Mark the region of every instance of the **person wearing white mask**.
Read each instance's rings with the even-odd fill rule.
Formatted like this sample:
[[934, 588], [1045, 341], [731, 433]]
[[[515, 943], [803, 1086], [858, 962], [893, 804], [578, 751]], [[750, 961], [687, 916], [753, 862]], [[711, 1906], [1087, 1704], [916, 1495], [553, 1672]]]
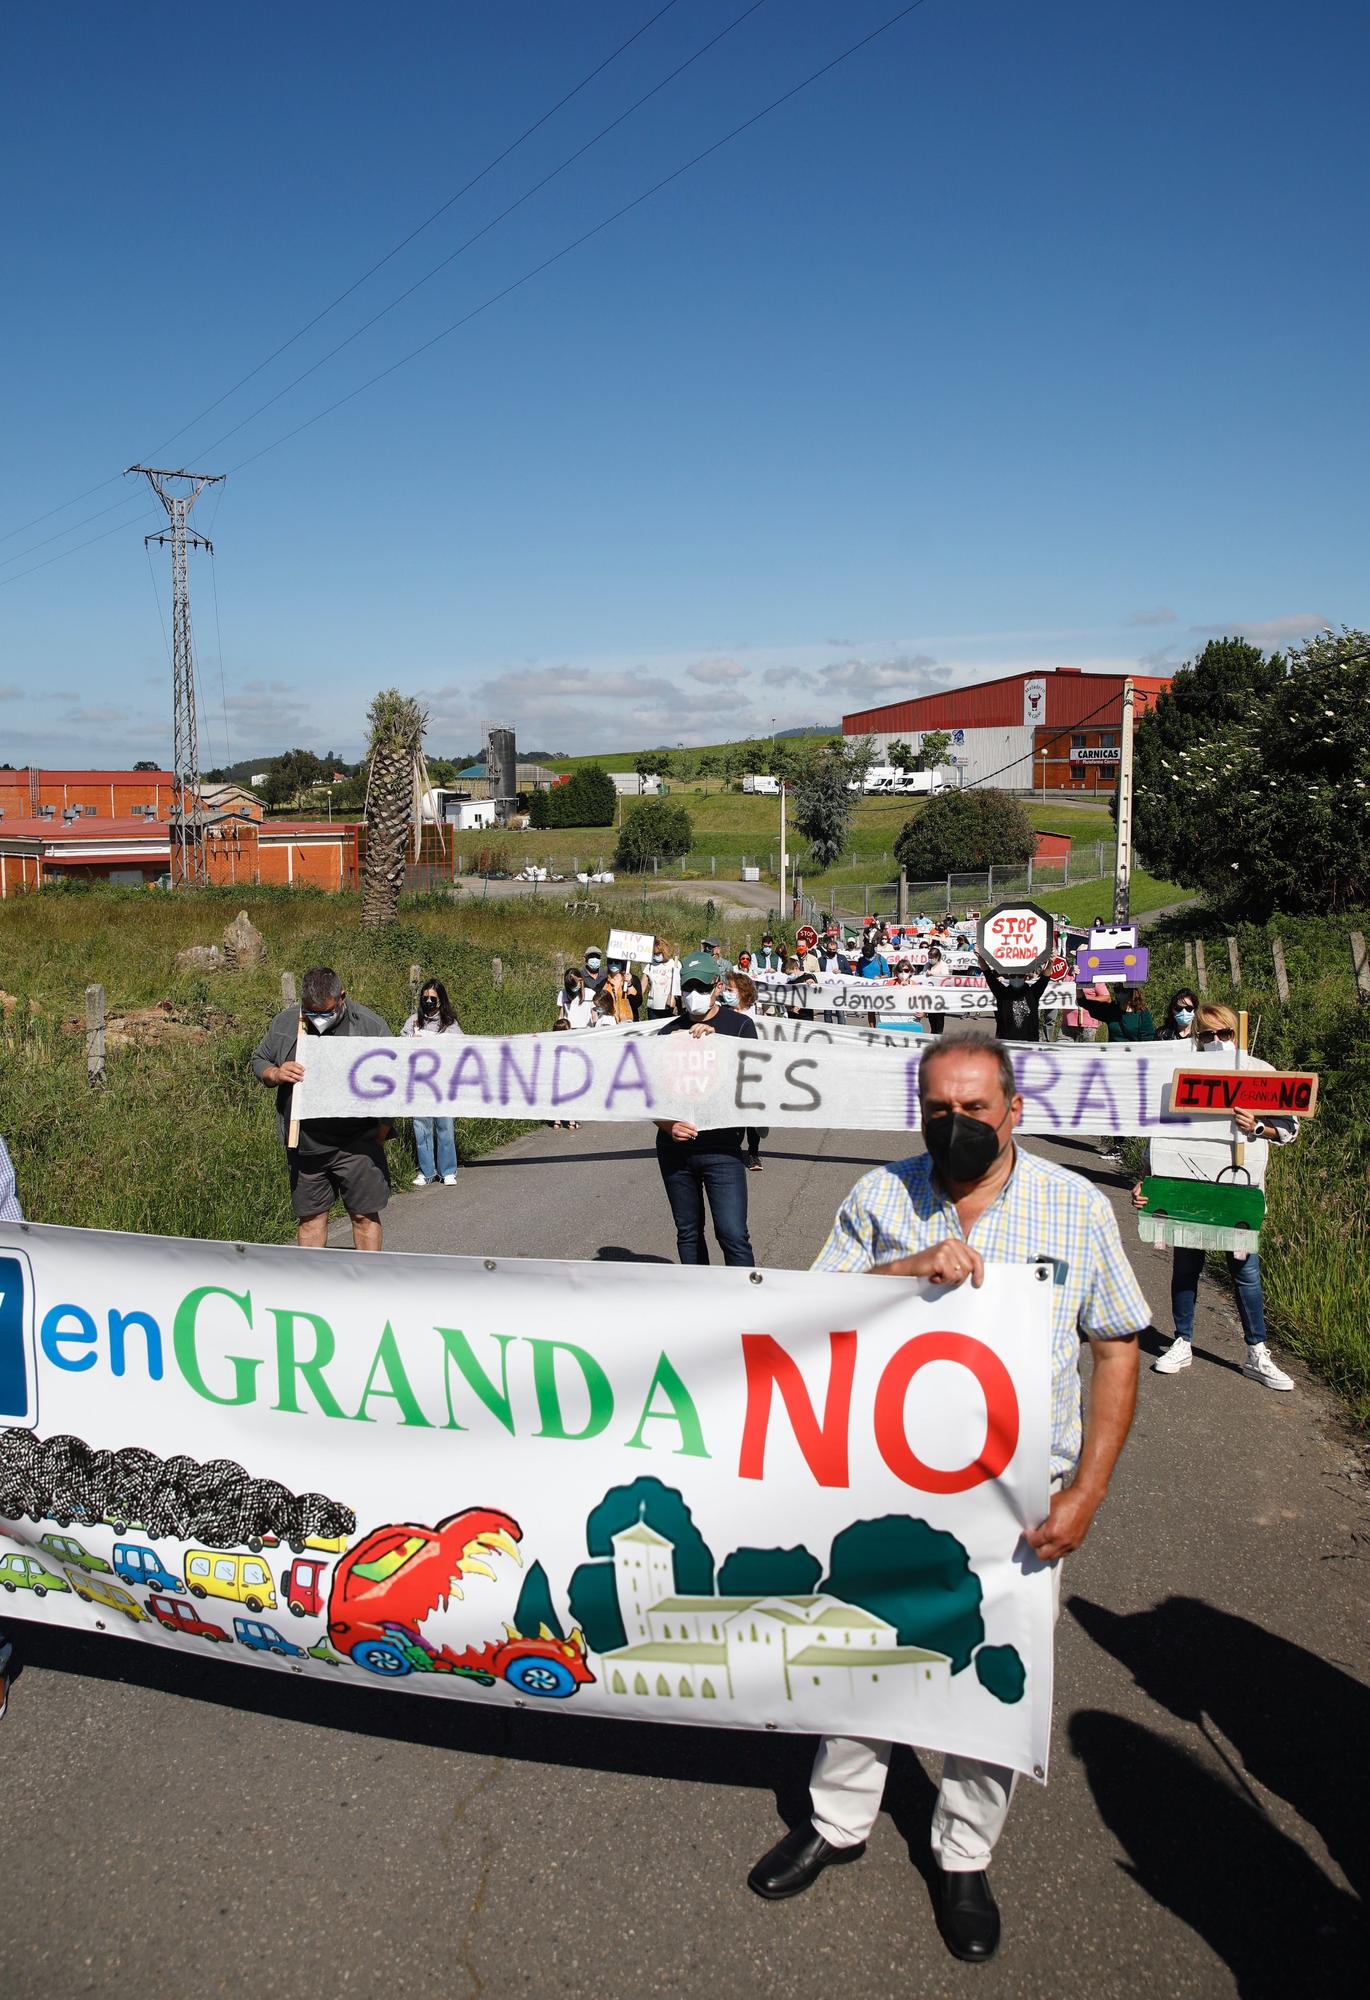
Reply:
[[307, 1119], [292, 1128], [292, 1093], [306, 1071], [296, 1058], [299, 1039], [324, 1036], [386, 1038], [391, 1032], [383, 1018], [348, 999], [340, 978], [332, 968], [316, 967], [304, 973], [300, 1005], [281, 1010], [273, 1019], [251, 1060], [252, 1071], [262, 1086], [276, 1088], [278, 1130], [287, 1158], [292, 1203], [299, 1247], [326, 1247], [329, 1216], [335, 1201], [341, 1198], [352, 1224], [354, 1249], [378, 1252], [382, 1246], [381, 1212], [388, 1201], [391, 1183], [383, 1145], [391, 1132], [389, 1122], [363, 1118]]
[[[699, 1129], [686, 1120], [658, 1120], [657, 1153], [659, 1167], [675, 1223], [680, 1263], [706, 1265], [709, 1261], [703, 1221], [706, 1198], [717, 1241], [726, 1265], [753, 1269], [755, 1262], [747, 1225], [747, 1171], [743, 1158], [743, 1128]], [[687, 1031], [699, 1037], [714, 1033], [757, 1040], [756, 1023], [737, 1008], [720, 1005], [725, 973], [715, 956], [693, 952], [681, 966], [682, 1013], [656, 1029], [659, 1034]]]
[[673, 952], [668, 940], [658, 937], [653, 940], [652, 962], [644, 970], [646, 1013], [648, 1020], [663, 1020], [680, 1012], [680, 983], [681, 961]]

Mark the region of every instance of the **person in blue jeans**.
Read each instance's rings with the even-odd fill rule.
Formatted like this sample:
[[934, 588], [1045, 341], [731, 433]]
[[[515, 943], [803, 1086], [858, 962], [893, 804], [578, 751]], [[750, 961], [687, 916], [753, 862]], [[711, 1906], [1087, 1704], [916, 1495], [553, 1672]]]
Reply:
[[[748, 1232], [748, 1181], [741, 1127], [700, 1130], [687, 1121], [658, 1121], [657, 1160], [676, 1229], [678, 1256], [682, 1264], [706, 1265], [710, 1262], [705, 1234], [705, 1201], [725, 1265], [753, 1269], [755, 1260]], [[681, 1013], [665, 1023], [658, 1033], [689, 1032], [698, 1037], [714, 1033], [757, 1040], [755, 1022], [735, 1009], [720, 1004], [724, 969], [714, 956], [701, 952], [686, 957], [681, 968]]]
[[[411, 1121], [419, 1170], [412, 1181], [415, 1187], [425, 1186], [440, 1180], [448, 1186], [456, 1185], [458, 1165], [453, 1119], [438, 1117], [416, 1118]], [[461, 1032], [443, 981], [430, 978], [421, 986], [418, 1009], [404, 1023], [401, 1032], [403, 1036], [424, 1036]]]
[[[1270, 1149], [1292, 1143], [1299, 1135], [1299, 1122], [1291, 1117], [1265, 1118], [1237, 1109], [1227, 1131], [1214, 1119], [1207, 1128], [1161, 1141], [1161, 1159], [1157, 1160], [1157, 1141], [1151, 1147], [1150, 1171], [1212, 1183], [1232, 1170], [1232, 1141], [1240, 1138], [1244, 1148], [1243, 1170], [1248, 1184], [1263, 1190]], [[1226, 1259], [1244, 1338], [1242, 1375], [1273, 1391], [1292, 1391], [1293, 1379], [1276, 1365], [1267, 1343], [1259, 1254], [1226, 1252]], [[1207, 1253], [1201, 1248], [1172, 1247], [1171, 1297], [1175, 1334], [1170, 1346], [1152, 1363], [1153, 1373], [1175, 1377], [1192, 1365], [1196, 1296]], [[1227, 1006], [1211, 1002], [1197, 1009], [1194, 1067], [1232, 1068], [1238, 1031], [1237, 1015]], [[1147, 1205], [1141, 1182], [1132, 1189], [1134, 1208]], [[1247, 1057], [1246, 1068], [1269, 1071], [1268, 1063]]]
[[[4, 1138], [0, 1138], [0, 1221], [18, 1222], [23, 1220], [23, 1211], [18, 1197], [15, 1176]], [[0, 1719], [6, 1711], [14, 1646], [0, 1629]]]

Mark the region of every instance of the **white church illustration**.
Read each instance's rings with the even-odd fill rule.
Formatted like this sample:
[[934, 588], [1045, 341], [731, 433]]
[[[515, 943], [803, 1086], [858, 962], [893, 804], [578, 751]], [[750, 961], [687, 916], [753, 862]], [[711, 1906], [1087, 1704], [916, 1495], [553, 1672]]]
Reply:
[[827, 1594], [752, 1597], [676, 1594], [675, 1545], [641, 1520], [611, 1538], [619, 1612], [628, 1643], [599, 1657], [607, 1691], [619, 1697], [693, 1697], [740, 1702], [754, 1711], [782, 1701], [805, 1707], [828, 1692], [846, 1700], [866, 1692], [886, 1700], [941, 1701], [948, 1693], [950, 1661], [943, 1653], [899, 1645], [896, 1627], [872, 1613]]

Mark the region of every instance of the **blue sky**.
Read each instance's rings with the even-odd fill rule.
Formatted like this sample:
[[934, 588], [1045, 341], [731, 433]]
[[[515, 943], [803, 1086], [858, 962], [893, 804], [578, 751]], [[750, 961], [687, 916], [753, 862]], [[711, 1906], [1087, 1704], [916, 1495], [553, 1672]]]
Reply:
[[[1327, 622], [1365, 625], [1368, 265], [1363, 109], [1370, 17], [1354, 0], [1159, 0], [1140, 12], [1076, 0], [934, 0], [673, 185], [345, 407], [249, 464], [243, 462], [532, 268], [896, 11], [899, 0], [768, 0], [616, 131], [264, 414], [222, 437], [729, 24], [747, 0], [677, 0], [625, 53], [323, 322], [172, 444], [158, 461], [231, 474], [196, 513], [218, 550], [192, 567], [205, 764], [304, 744], [358, 754], [370, 693], [393, 682], [429, 702], [435, 752], [472, 748], [484, 719], [513, 719], [526, 746], [573, 750], [726, 739], [1022, 667], [1176, 664], [1218, 630], [1289, 642]], [[154, 519], [121, 468], [155, 451], [380, 258], [651, 17], [662, 0], [209, 8], [75, 4], [13, 11], [7, 25], [3, 434], [0, 563], [0, 760], [107, 764], [170, 753], [166, 556], [140, 546]], [[87, 498], [28, 529], [31, 518], [110, 478]]]

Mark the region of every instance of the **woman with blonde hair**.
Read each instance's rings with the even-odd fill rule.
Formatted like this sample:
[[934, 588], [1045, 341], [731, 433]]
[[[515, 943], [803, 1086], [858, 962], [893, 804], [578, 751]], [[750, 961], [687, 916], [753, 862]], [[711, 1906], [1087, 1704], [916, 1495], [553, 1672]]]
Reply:
[[[1233, 1129], [1224, 1131], [1218, 1120], [1206, 1120], [1198, 1131], [1166, 1139], [1166, 1171], [1182, 1178], [1213, 1182], [1232, 1165], [1232, 1144], [1239, 1139], [1244, 1147], [1243, 1165], [1251, 1186], [1263, 1189], [1270, 1147], [1291, 1144], [1299, 1135], [1299, 1122], [1293, 1117], [1264, 1118], [1243, 1110], [1233, 1112]], [[1226, 1259], [1245, 1342], [1242, 1374], [1276, 1391], [1292, 1391], [1293, 1381], [1274, 1362], [1267, 1347], [1259, 1253], [1227, 1251]], [[1193, 1332], [1198, 1284], [1206, 1256], [1204, 1249], [1175, 1246], [1172, 1251], [1171, 1301], [1176, 1335], [1168, 1349], [1153, 1364], [1154, 1372], [1172, 1376], [1191, 1366]], [[1235, 1053], [1239, 1030], [1238, 1016], [1226, 1005], [1207, 1003], [1198, 1008], [1194, 1025], [1196, 1066], [1206, 1057], [1218, 1064]], [[1140, 1182], [1132, 1189], [1135, 1208], [1146, 1205]], [[1267, 1071], [1272, 1065], [1248, 1058], [1244, 1066]]]

